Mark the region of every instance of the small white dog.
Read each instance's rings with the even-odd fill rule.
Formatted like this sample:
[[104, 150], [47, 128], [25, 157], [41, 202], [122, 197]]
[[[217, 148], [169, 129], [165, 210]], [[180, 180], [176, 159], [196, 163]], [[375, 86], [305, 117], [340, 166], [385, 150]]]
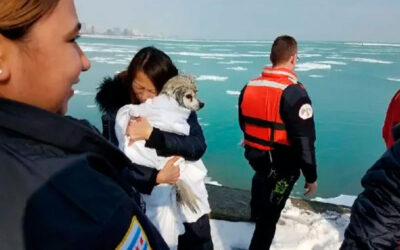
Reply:
[[[164, 94], [176, 100], [178, 104], [182, 107], [190, 110], [191, 111], [197, 111], [201, 109], [205, 105], [197, 97], [197, 90], [196, 85], [195, 78], [189, 75], [177, 75], [169, 80], [163, 87], [160, 94]], [[187, 184], [180, 179], [176, 185], [177, 193], [177, 201], [185, 205], [194, 212], [198, 211], [198, 206], [197, 202], [198, 198]]]

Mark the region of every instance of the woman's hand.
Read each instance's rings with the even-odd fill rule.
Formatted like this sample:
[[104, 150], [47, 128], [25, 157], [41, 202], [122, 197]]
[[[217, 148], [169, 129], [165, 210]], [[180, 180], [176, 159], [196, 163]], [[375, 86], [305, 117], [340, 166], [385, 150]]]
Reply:
[[177, 156], [173, 156], [170, 160], [169, 159], [163, 169], [161, 169], [156, 178], [156, 183], [159, 184], [164, 183], [173, 184], [177, 183], [180, 175], [180, 171], [179, 167], [174, 165], [174, 163], [181, 157]]
[[142, 117], [138, 117], [133, 120], [130, 120], [128, 125], [127, 128], [126, 133], [130, 138], [129, 145], [136, 141], [143, 140], [148, 140], [153, 130], [153, 128], [149, 123], [146, 118]]

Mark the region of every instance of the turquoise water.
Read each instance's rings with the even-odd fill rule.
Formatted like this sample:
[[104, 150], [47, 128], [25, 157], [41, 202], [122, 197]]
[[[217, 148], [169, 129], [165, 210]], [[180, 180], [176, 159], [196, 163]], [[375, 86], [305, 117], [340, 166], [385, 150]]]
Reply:
[[[384, 144], [381, 138], [381, 130], [387, 106], [392, 96], [400, 86], [400, 45], [382, 44], [365, 44], [330, 42], [299, 42], [299, 65], [296, 71], [300, 80], [306, 87], [314, 105], [317, 136], [317, 155], [319, 178], [319, 188], [316, 195], [322, 197], [335, 197], [341, 194], [357, 195], [361, 189], [360, 180], [364, 173], [384, 151]], [[131, 40], [100, 38], [81, 38], [79, 42], [91, 61], [93, 67], [87, 72], [82, 74], [80, 83], [75, 87], [76, 93], [70, 102], [69, 115], [87, 119], [101, 129], [100, 114], [94, 102], [96, 88], [103, 77], [112, 75], [126, 68], [134, 54], [142, 47], [153, 45], [169, 54], [181, 72], [193, 74], [198, 78], [199, 97], [207, 104], [198, 114], [206, 137], [208, 148], [203, 160], [207, 167], [211, 178], [226, 186], [249, 189], [253, 172], [243, 156], [243, 149], [239, 146], [242, 136], [237, 120], [237, 101], [239, 92], [249, 79], [258, 76], [268, 61], [268, 53], [272, 42], [198, 41], [150, 40]], [[300, 196], [303, 191], [304, 180], [302, 176], [292, 194]]]

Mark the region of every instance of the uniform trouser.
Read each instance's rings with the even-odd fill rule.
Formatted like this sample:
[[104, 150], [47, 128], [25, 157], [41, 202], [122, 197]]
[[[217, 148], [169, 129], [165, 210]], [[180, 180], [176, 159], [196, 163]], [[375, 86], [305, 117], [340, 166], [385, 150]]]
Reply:
[[207, 213], [201, 217], [194, 223], [184, 223], [185, 229], [185, 233], [179, 236], [178, 241], [178, 250], [213, 250], [213, 245], [211, 235], [209, 217]]
[[261, 250], [269, 249], [275, 233], [276, 225], [279, 219], [282, 209], [283, 209], [291, 191], [300, 174], [299, 170], [290, 172], [286, 171], [279, 171], [279, 166], [271, 172], [261, 171], [256, 171], [252, 181], [251, 200], [251, 216], [255, 223], [255, 229], [249, 249], [254, 250], [263, 249]]

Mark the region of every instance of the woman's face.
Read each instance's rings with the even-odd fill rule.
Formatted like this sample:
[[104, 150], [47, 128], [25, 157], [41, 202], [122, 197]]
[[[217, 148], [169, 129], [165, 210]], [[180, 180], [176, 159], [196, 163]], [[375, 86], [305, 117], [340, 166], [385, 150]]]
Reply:
[[145, 102], [147, 99], [151, 99], [158, 95], [156, 87], [146, 74], [142, 71], [138, 71], [136, 74], [135, 78], [133, 79], [132, 86], [133, 92], [136, 97], [139, 101], [141, 103]]
[[90, 63], [75, 40], [78, 36], [80, 27], [77, 16], [73, 0], [60, 0], [58, 4], [51, 14], [43, 17], [34, 25], [25, 40], [16, 42], [8, 40], [9, 57], [8, 64], [8, 81], [5, 87], [0, 89], [0, 95], [4, 97], [25, 103], [57, 113], [62, 114], [66, 114], [68, 101], [73, 95], [72, 85], [78, 83], [80, 72], [90, 69]]

